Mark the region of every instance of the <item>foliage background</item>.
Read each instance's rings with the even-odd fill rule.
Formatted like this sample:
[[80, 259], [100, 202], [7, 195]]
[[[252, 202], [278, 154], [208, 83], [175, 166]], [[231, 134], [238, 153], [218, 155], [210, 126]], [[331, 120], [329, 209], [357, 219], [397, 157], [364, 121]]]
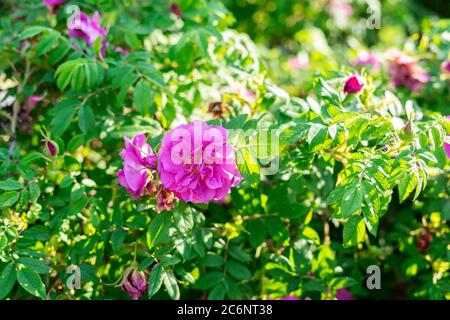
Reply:
[[[52, 16], [40, 0], [3, 1], [0, 5], [0, 104], [12, 95], [16, 102], [2, 104], [0, 111], [2, 128], [0, 154], [0, 299], [127, 299], [127, 294], [113, 285], [130, 265], [148, 274], [148, 294], [142, 298], [165, 299], [264, 299], [292, 295], [317, 299], [335, 299], [337, 289], [346, 287], [356, 299], [449, 299], [449, 164], [442, 147], [449, 125], [442, 116], [448, 113], [449, 81], [441, 78], [440, 64], [450, 56], [448, 7], [442, 2], [394, 0], [382, 2], [381, 30], [358, 28], [367, 18], [367, 2], [348, 0], [354, 13], [343, 22], [334, 17], [328, 1], [178, 0], [182, 18], [172, 13], [167, 1], [97, 0], [69, 1]], [[123, 138], [143, 131], [156, 151], [165, 130], [194, 119], [209, 120], [229, 128], [280, 129], [280, 170], [277, 175], [260, 177], [260, 164], [249, 163], [256, 150], [236, 144], [246, 162], [239, 168], [245, 179], [224, 204], [191, 205], [178, 202], [174, 211], [155, 214], [153, 198], [135, 201], [117, 184], [116, 171], [123, 165], [119, 155]], [[351, 63], [361, 51], [368, 50], [382, 54], [394, 46], [419, 59], [432, 78], [419, 94], [391, 86], [385, 63], [380, 70], [357, 68], [368, 82], [359, 97], [343, 95], [343, 83], [356, 69]], [[74, 49], [67, 35], [65, 7], [74, 3], [90, 15], [97, 9], [108, 32], [106, 58], [99, 58], [99, 46], [89, 47], [80, 40]], [[367, 266], [376, 264], [382, 269], [382, 289], [370, 291], [365, 286]], [[69, 290], [66, 285], [71, 264], [81, 268], [81, 290]], [[299, 71], [288, 67], [288, 59], [302, 51], [310, 58], [308, 67]], [[220, 100], [230, 107], [221, 119], [213, 119], [207, 105]], [[60, 147], [56, 158], [46, 154], [40, 139], [46, 134]], [[44, 95], [44, 100], [31, 110], [26, 107], [27, 96]], [[130, 52], [124, 56], [112, 49], [117, 45]]]

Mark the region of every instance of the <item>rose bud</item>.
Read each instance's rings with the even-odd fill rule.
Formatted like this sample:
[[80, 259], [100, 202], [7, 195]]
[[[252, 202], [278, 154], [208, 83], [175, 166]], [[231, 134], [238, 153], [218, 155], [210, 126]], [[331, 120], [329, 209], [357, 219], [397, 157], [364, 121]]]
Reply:
[[57, 143], [52, 140], [48, 139], [43, 139], [42, 141], [44, 145], [45, 151], [45, 153], [51, 156], [51, 157], [55, 157], [59, 152], [59, 147]]
[[346, 80], [344, 87], [344, 93], [348, 94], [352, 94], [357, 93], [363, 88], [363, 84], [359, 77], [355, 75], [352, 76]]
[[417, 242], [417, 249], [418, 249], [422, 252], [426, 252], [428, 249], [433, 239], [432, 233], [426, 228], [425, 228], [421, 230], [421, 235], [418, 237]]
[[170, 6], [170, 11], [177, 16], [177, 17], [182, 18], [183, 14], [180, 9], [179, 5], [175, 3], [172, 3]]

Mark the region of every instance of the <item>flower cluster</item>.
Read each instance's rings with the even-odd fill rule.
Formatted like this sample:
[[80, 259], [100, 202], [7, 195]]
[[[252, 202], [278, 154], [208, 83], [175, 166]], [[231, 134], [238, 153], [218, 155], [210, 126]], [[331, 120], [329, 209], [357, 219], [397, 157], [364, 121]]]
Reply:
[[[145, 195], [154, 193], [157, 204], [156, 211], [171, 210], [174, 206], [173, 195], [184, 202], [203, 203], [216, 200], [221, 200], [229, 194], [232, 187], [237, 186], [242, 178], [237, 168], [234, 150], [227, 142], [228, 133], [225, 128], [218, 126], [210, 126], [201, 121], [195, 121], [189, 124], [179, 126], [168, 132], [163, 138], [160, 150], [156, 156], [143, 134], [135, 136], [132, 141], [125, 137], [125, 148], [120, 154], [124, 161], [124, 166], [117, 174], [119, 181], [135, 199]], [[157, 169], [157, 174], [153, 170]]]

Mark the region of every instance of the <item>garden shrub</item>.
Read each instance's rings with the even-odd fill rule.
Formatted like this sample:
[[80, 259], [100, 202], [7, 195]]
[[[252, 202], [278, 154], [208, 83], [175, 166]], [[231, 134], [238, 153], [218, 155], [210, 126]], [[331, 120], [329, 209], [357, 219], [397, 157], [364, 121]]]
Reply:
[[[425, 17], [420, 24], [407, 25], [418, 18], [407, 11], [403, 18], [375, 35], [372, 29], [352, 33], [352, 25], [365, 18], [365, 6], [357, 1], [321, 1], [348, 13], [345, 22], [318, 7], [317, 2], [261, 1], [247, 7], [245, 1], [187, 0], [178, 1], [26, 0], [0, 3], [0, 119], [2, 127], [0, 154], [0, 299], [128, 299], [303, 299], [402, 298], [449, 299], [449, 192], [450, 122], [446, 117], [450, 95], [450, 20]], [[365, 285], [370, 266], [380, 267], [382, 290], [369, 290]], [[400, 4], [383, 3], [386, 21], [395, 21]], [[241, 14], [250, 11], [253, 22]], [[391, 40], [391, 35], [400, 34], [401, 40]]]

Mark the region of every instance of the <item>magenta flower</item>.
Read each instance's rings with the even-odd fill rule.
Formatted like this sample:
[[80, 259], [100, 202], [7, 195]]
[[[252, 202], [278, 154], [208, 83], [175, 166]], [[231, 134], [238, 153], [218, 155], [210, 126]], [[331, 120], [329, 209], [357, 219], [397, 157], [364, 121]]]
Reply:
[[[450, 144], [445, 142], [444, 143], [444, 149], [446, 153], [448, 159], [450, 159]], [[447, 116], [447, 119], [450, 120], [450, 116]], [[448, 135], [449, 137], [450, 135], [450, 134]]]
[[29, 96], [28, 98], [27, 96], [26, 102], [25, 104], [27, 109], [31, 111], [37, 104], [38, 103], [44, 99], [44, 97], [42, 96]]
[[352, 94], [357, 93], [363, 88], [363, 84], [359, 77], [355, 75], [352, 76], [346, 80], [344, 87], [344, 93], [348, 94]]
[[123, 279], [121, 285], [122, 289], [129, 295], [132, 300], [137, 300], [143, 295], [147, 292], [148, 285], [146, 276], [144, 272], [135, 270], [128, 269], [124, 272]]
[[336, 290], [336, 299], [339, 300], [353, 300], [353, 297], [350, 291], [344, 288], [341, 288]]
[[49, 9], [52, 14], [54, 14], [57, 10], [65, 1], [66, 0], [43, 0], [43, 2]]
[[387, 59], [389, 63], [388, 67], [388, 71], [391, 77], [392, 83], [395, 87], [405, 87], [409, 88], [413, 92], [418, 92], [422, 90], [423, 85], [427, 83], [430, 79], [429, 74], [418, 64], [416, 60], [411, 57], [405, 55], [401, 52], [397, 50], [391, 50], [388, 55]]
[[120, 154], [124, 161], [124, 167], [117, 173], [119, 184], [126, 188], [128, 192], [132, 194], [133, 198], [137, 199], [147, 192], [150, 192], [154, 186], [150, 170], [156, 169], [156, 156], [149, 144], [146, 143], [146, 138], [144, 134], [139, 134], [134, 137], [132, 141], [125, 137], [125, 149]]
[[242, 179], [237, 168], [234, 150], [227, 142], [228, 132], [225, 128], [218, 126], [210, 126], [201, 121], [195, 121], [186, 125], [181, 125], [170, 131], [163, 137], [161, 149], [158, 154], [158, 168], [161, 184], [168, 190], [173, 192], [176, 197], [186, 202], [206, 203], [212, 200], [219, 200], [229, 194], [231, 187], [237, 186]]
[[91, 19], [85, 12], [81, 12], [70, 22], [68, 34], [70, 38], [79, 38], [85, 40], [88, 45], [92, 47], [97, 39], [100, 38], [101, 44], [101, 56], [104, 57], [105, 55], [106, 39], [106, 30], [100, 26], [100, 15], [96, 10]]

